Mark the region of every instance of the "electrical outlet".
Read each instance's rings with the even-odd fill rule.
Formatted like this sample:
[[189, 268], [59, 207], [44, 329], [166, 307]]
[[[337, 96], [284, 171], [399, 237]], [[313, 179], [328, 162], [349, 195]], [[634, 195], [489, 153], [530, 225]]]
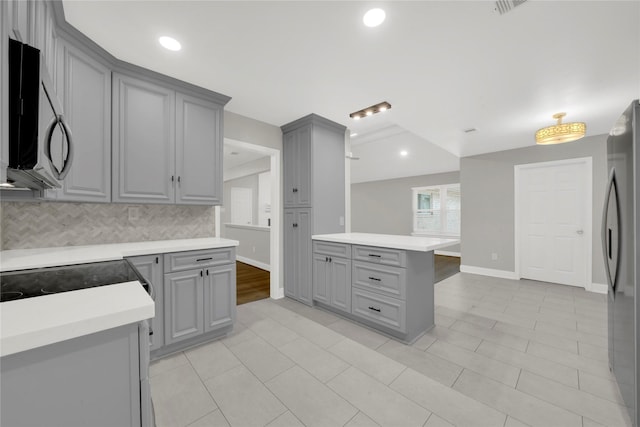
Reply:
[[128, 207], [128, 220], [131, 221], [137, 221], [139, 218], [139, 207], [135, 206], [132, 206]]
[[496, 253], [492, 253], [491, 256], [491, 260], [493, 261], [497, 261], [498, 259], [498, 254]]

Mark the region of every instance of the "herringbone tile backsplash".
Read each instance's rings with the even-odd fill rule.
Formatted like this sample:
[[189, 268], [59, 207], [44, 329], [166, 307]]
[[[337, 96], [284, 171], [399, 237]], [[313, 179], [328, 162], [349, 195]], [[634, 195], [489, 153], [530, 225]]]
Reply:
[[[62, 203], [2, 202], [0, 210], [0, 225], [2, 250], [15, 249], [53, 247], [125, 242], [210, 237], [215, 236], [214, 215], [214, 208], [207, 206], [139, 205], [72, 203]], [[139, 213], [138, 219], [129, 220], [129, 206], [137, 208]]]

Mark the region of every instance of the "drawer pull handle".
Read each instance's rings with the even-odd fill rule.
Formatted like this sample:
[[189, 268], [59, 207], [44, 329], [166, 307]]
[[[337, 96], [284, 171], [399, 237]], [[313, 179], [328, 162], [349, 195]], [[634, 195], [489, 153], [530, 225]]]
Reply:
[[209, 258], [201, 258], [196, 260], [196, 262], [206, 261], [214, 259], [211, 257], [207, 257]]
[[381, 282], [381, 279], [380, 278], [370, 277], [369, 278], [369, 279], [374, 281]]
[[369, 257], [381, 258], [381, 255], [375, 254], [368, 254]]
[[380, 312], [381, 312], [381, 309], [379, 308], [377, 308], [370, 306], [368, 308], [373, 311]]

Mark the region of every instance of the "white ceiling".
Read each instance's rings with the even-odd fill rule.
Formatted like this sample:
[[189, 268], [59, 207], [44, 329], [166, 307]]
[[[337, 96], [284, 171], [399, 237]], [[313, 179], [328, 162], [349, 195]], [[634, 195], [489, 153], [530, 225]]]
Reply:
[[223, 164], [224, 173], [237, 167], [267, 156], [263, 153], [261, 153], [244, 148], [231, 145], [225, 141], [223, 148], [224, 159]]
[[[352, 162], [353, 181], [431, 173], [457, 169], [458, 157], [532, 145], [535, 130], [553, 123], [552, 113], [567, 111], [567, 121], [586, 121], [588, 135], [605, 134], [632, 99], [640, 97], [640, 2], [603, 0], [529, 1], [501, 16], [492, 1], [256, 1], [63, 1], [67, 21], [119, 58], [233, 97], [227, 110], [279, 126], [312, 112], [343, 124], [359, 134], [352, 139], [354, 154], [362, 158]], [[391, 102], [392, 110], [356, 122], [348, 118], [349, 113], [382, 101]], [[362, 26], [361, 16], [372, 6], [385, 8], [388, 19], [378, 28]], [[157, 42], [159, 35], [171, 35], [182, 42], [182, 52], [165, 51]], [[395, 154], [405, 144], [411, 155], [401, 159]], [[464, 134], [466, 128], [477, 128], [476, 132]]]

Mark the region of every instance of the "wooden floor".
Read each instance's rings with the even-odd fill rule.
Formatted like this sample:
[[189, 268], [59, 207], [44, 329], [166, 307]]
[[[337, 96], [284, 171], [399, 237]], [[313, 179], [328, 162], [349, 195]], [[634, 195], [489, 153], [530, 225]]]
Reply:
[[237, 276], [237, 305], [239, 305], [270, 297], [270, 272], [241, 262], [236, 262]]
[[435, 283], [439, 282], [459, 272], [460, 270], [460, 257], [455, 257], [439, 255], [435, 255]]
[[[239, 305], [258, 300], [270, 297], [270, 273], [266, 271], [241, 262], [237, 262], [237, 304]], [[460, 270], [460, 258], [440, 255], [435, 255], [435, 282], [438, 282], [459, 272]]]

